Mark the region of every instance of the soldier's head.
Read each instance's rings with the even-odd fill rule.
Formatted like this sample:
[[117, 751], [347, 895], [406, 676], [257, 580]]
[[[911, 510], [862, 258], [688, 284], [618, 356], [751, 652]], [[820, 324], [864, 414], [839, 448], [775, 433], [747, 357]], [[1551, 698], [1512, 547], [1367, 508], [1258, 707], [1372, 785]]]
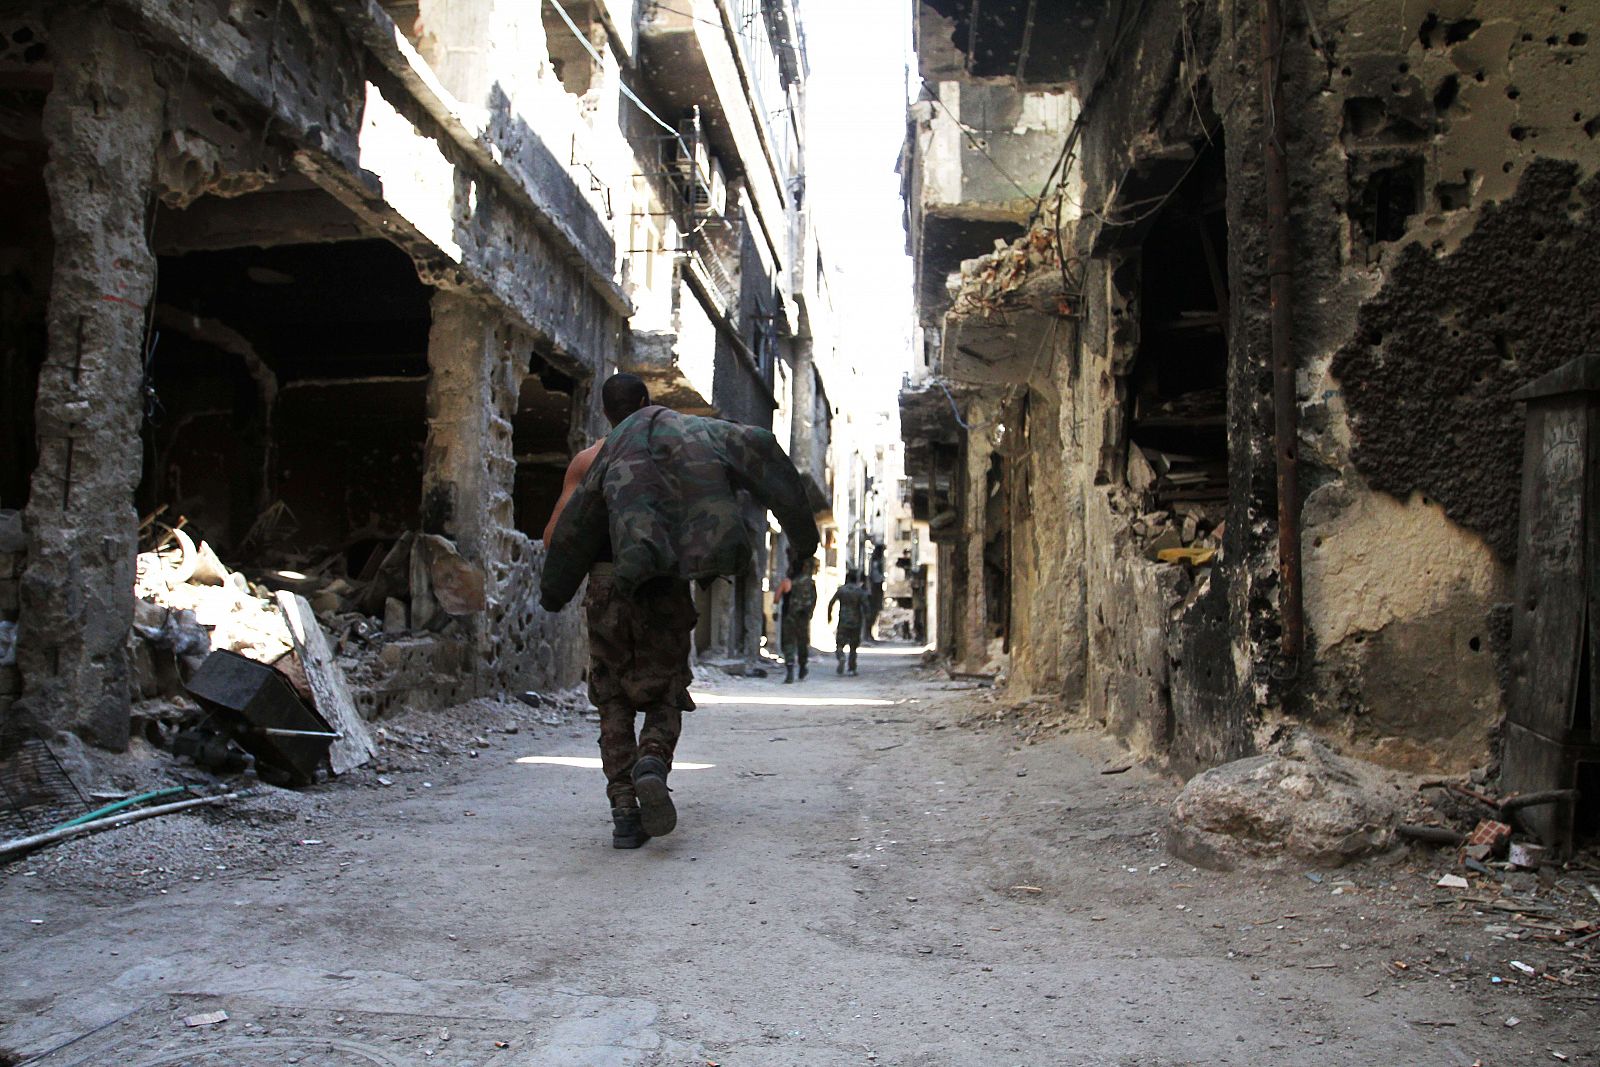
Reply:
[[848, 584], [855, 584], [859, 582], [861, 578], [861, 574], [858, 570], [852, 569], [847, 570], [846, 579]]
[[604, 413], [613, 427], [619, 424], [631, 414], [650, 404], [648, 390], [643, 380], [637, 376], [629, 373], [618, 373], [606, 380], [601, 387], [601, 396]]

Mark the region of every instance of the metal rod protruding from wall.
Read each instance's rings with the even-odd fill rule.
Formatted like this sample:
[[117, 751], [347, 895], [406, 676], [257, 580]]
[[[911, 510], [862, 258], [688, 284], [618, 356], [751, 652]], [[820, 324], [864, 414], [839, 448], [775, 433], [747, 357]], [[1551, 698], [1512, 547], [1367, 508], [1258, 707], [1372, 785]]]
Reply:
[[1293, 258], [1289, 211], [1289, 190], [1282, 90], [1282, 58], [1286, 38], [1278, 0], [1261, 0], [1262, 95], [1266, 133], [1265, 168], [1268, 223], [1267, 234], [1274, 419], [1274, 448], [1276, 461], [1280, 599], [1279, 604], [1282, 628], [1281, 648], [1289, 672], [1297, 671], [1304, 644], [1298, 478], [1298, 418], [1292, 306]]

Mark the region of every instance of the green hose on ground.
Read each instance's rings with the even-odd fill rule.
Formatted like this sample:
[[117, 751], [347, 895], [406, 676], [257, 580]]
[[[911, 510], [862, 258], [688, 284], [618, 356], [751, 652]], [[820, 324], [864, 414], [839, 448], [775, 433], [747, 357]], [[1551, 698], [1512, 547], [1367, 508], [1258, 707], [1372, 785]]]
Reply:
[[51, 830], [57, 830], [71, 827], [94, 820], [146, 801], [154, 800], [189, 792], [188, 787], [179, 786], [167, 788], [146, 793], [119, 801], [62, 823]]

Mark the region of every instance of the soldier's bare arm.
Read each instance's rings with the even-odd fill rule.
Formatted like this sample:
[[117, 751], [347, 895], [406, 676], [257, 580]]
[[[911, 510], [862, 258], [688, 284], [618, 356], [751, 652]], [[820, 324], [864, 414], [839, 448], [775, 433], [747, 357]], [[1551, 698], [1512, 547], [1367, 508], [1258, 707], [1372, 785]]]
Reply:
[[543, 532], [543, 540], [548, 546], [558, 521], [570, 497], [587, 474], [603, 444], [602, 440], [579, 452], [570, 462], [565, 475], [561, 493]]

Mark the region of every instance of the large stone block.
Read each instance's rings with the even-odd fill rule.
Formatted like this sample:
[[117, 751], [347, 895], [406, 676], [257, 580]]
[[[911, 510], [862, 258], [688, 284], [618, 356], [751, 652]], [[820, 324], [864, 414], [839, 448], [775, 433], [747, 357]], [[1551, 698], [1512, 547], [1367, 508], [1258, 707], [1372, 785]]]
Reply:
[[1334, 867], [1394, 847], [1403, 806], [1416, 795], [1414, 784], [1378, 767], [1342, 757], [1309, 735], [1300, 735], [1275, 752], [1236, 761], [1203, 772], [1191, 780], [1173, 804], [1167, 846], [1173, 854], [1199, 866], [1225, 870], [1243, 866], [1271, 867], [1298, 866]]

